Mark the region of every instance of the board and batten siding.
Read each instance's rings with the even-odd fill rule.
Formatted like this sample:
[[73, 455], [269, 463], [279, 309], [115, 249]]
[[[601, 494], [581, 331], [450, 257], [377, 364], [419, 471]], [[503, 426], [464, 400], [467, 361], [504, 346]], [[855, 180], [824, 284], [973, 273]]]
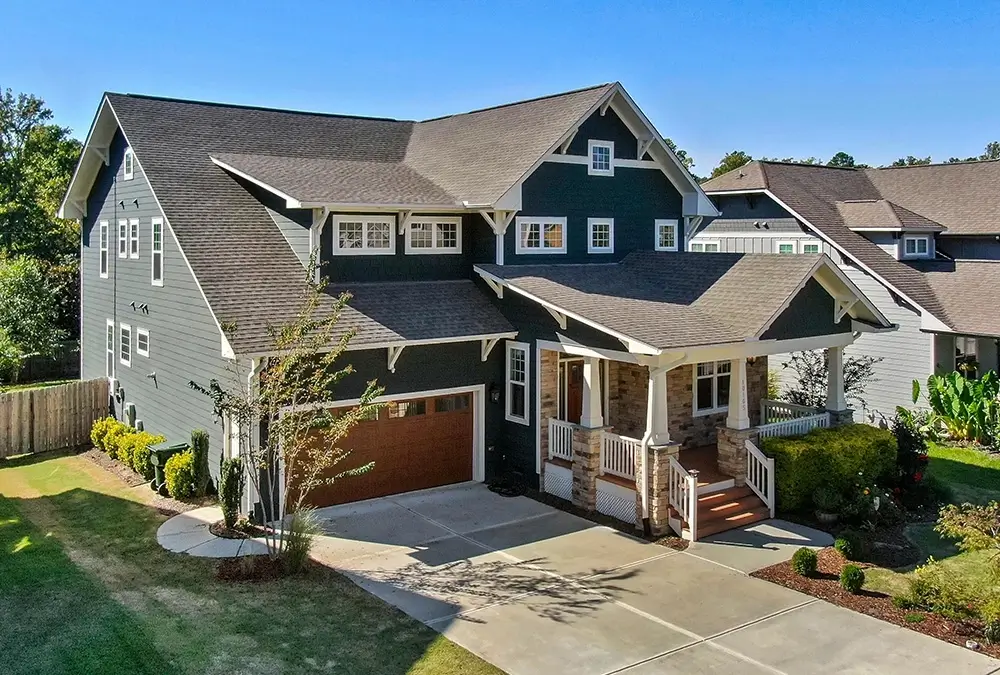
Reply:
[[[163, 287], [151, 285], [151, 225], [153, 217], [163, 217], [140, 167], [141, 156], [135, 164], [134, 179], [124, 180], [122, 162], [126, 143], [119, 130], [111, 144], [110, 165], [102, 168], [89, 195], [87, 213], [82, 230], [81, 286], [82, 302], [81, 363], [83, 379], [106, 377], [106, 320], [115, 321], [115, 374], [125, 392], [124, 402], [135, 403], [137, 417], [148, 431], [166, 436], [170, 441], [189, 441], [192, 429], [201, 428], [210, 433], [211, 471], [216, 472], [223, 445], [222, 428], [213, 414], [211, 400], [189, 388], [190, 379], [206, 385], [214, 378], [227, 383], [231, 377], [226, 360], [221, 357], [221, 333], [164, 217], [163, 238]], [[122, 218], [139, 218], [139, 259], [117, 257], [117, 221]], [[109, 221], [109, 260], [108, 279], [99, 277], [99, 221]], [[131, 368], [120, 363], [121, 323], [132, 326], [132, 351]], [[135, 346], [138, 328], [150, 331], [149, 357], [139, 355]], [[125, 414], [121, 405], [116, 404], [116, 413], [120, 418]]]
[[796, 253], [802, 252], [802, 243], [817, 243], [821, 245], [820, 251], [826, 254], [835, 260], [839, 259], [839, 253], [832, 246], [820, 239], [806, 233], [758, 234], [751, 230], [744, 233], [698, 232], [687, 244], [689, 251], [691, 243], [719, 243], [719, 252], [738, 253], [779, 253], [778, 242], [796, 242]]

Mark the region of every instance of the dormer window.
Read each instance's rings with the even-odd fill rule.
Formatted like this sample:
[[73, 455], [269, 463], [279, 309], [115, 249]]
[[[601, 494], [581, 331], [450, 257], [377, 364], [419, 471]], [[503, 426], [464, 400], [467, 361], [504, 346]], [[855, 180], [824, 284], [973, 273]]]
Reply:
[[333, 217], [334, 230], [333, 255], [393, 255], [395, 251], [395, 218], [382, 216], [344, 216]]
[[904, 252], [904, 257], [928, 257], [930, 248], [929, 243], [929, 237], [925, 236], [904, 236], [903, 242]]
[[614, 143], [609, 141], [590, 140], [588, 144], [589, 160], [588, 171], [589, 175], [599, 175], [614, 176]]
[[125, 149], [123, 162], [124, 180], [132, 180], [134, 177], [134, 154], [130, 147]]

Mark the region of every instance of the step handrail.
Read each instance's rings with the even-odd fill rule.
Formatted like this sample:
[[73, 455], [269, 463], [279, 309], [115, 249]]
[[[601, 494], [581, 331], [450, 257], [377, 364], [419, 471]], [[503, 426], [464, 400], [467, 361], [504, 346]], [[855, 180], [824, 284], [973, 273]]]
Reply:
[[775, 517], [775, 480], [774, 459], [766, 456], [751, 440], [745, 439], [746, 455], [746, 484], [768, 507], [771, 519]]
[[672, 454], [669, 459], [668, 494], [668, 503], [679, 512], [682, 521], [687, 522], [691, 537], [691, 541], [697, 541], [698, 494], [697, 481], [697, 471], [688, 472]]

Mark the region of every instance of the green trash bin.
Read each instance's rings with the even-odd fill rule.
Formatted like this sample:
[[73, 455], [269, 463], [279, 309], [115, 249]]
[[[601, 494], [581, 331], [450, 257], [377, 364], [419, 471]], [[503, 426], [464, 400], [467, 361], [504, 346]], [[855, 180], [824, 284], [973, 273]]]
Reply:
[[150, 462], [154, 469], [154, 478], [150, 481], [150, 486], [152, 490], [164, 496], [167, 496], [164, 468], [168, 459], [174, 455], [184, 451], [189, 447], [186, 442], [176, 443], [166, 441], [155, 445], [150, 446]]

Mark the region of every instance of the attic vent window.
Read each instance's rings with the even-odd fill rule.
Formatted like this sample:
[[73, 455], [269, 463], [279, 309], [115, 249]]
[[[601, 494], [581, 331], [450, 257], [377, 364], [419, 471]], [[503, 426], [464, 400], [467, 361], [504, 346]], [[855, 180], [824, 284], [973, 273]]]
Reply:
[[588, 173], [591, 175], [597, 175], [614, 176], [614, 143], [609, 141], [590, 140], [588, 143], [588, 148], [590, 160]]
[[134, 177], [134, 155], [132, 149], [127, 147], [124, 153], [123, 164], [124, 180], [132, 180]]

